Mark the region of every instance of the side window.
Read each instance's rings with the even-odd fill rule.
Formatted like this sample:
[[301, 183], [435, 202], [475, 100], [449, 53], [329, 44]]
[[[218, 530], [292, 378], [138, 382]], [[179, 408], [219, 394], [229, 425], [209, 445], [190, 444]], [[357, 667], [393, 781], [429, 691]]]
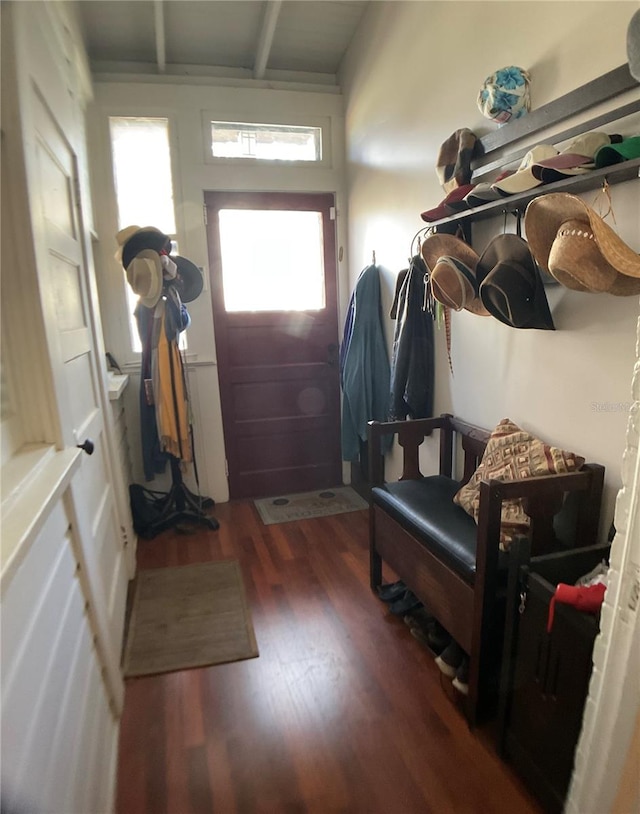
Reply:
[[[169, 136], [169, 121], [165, 118], [131, 117], [110, 117], [109, 121], [119, 230], [133, 224], [141, 226], [154, 226], [175, 238], [176, 231]], [[133, 313], [137, 302], [137, 297], [123, 278], [126, 289], [131, 347], [134, 352], [141, 353], [141, 346]]]

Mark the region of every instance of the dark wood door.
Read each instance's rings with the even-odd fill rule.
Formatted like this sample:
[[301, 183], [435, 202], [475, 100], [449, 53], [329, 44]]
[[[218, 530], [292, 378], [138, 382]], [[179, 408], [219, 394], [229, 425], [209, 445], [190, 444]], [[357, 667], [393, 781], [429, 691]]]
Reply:
[[266, 496], [332, 487], [341, 483], [340, 422], [335, 226], [332, 217], [334, 202], [333, 194], [216, 192], [206, 194], [210, 271], [220, 389], [230, 492], [232, 498]]

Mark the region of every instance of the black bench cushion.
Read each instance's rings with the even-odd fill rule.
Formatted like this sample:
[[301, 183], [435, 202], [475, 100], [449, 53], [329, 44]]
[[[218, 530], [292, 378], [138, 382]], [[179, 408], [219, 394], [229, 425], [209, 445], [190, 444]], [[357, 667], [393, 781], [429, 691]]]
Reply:
[[[383, 509], [405, 529], [421, 542], [428, 537], [429, 548], [441, 561], [451, 568], [470, 584], [475, 582], [476, 561], [477, 526], [473, 518], [459, 506], [453, 503], [453, 497], [460, 487], [460, 483], [445, 476], [438, 475], [415, 480], [408, 480], [390, 483], [372, 489], [372, 502]], [[499, 552], [499, 568], [506, 568], [506, 554]]]

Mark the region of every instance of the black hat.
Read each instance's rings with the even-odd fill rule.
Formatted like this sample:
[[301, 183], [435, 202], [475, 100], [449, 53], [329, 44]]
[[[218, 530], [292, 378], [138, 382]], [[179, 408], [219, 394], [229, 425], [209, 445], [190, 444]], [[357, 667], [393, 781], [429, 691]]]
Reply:
[[170, 283], [176, 287], [182, 302], [190, 302], [196, 299], [202, 291], [203, 287], [203, 278], [200, 269], [191, 261], [181, 256], [172, 256], [171, 259], [176, 263], [177, 269], [177, 274], [175, 280]]
[[[130, 263], [139, 252], [143, 250], [152, 250], [158, 252], [163, 250], [170, 251], [171, 240], [170, 237], [154, 227], [145, 227], [143, 228], [131, 227], [137, 230], [122, 243], [122, 264], [126, 270]], [[121, 234], [127, 230], [122, 230]]]
[[528, 245], [524, 239], [514, 234], [501, 234], [491, 241], [478, 261], [477, 273], [482, 282], [480, 286], [480, 299], [491, 315], [510, 327], [555, 330], [542, 280]]

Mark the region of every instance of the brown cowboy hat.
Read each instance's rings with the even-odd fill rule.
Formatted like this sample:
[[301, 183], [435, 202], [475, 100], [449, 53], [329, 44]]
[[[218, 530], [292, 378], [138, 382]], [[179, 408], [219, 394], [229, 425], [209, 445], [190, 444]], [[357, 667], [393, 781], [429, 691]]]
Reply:
[[635, 252], [579, 197], [566, 193], [552, 193], [533, 199], [526, 209], [524, 223], [528, 242], [534, 257], [541, 267], [567, 288], [579, 291], [604, 292], [619, 296], [635, 295], [640, 293], [640, 256]]
[[457, 311], [466, 310], [480, 316], [491, 316], [479, 298], [479, 282], [476, 272], [479, 256], [468, 244], [456, 237], [446, 234], [435, 234], [428, 237], [422, 245], [422, 256], [431, 273], [431, 287], [434, 298], [444, 305]]
[[528, 246], [524, 239], [514, 234], [500, 234], [491, 241], [481, 256], [478, 263], [478, 272], [484, 277], [480, 289], [480, 295], [483, 303], [489, 312], [498, 320], [511, 327], [523, 329], [527, 328], [549, 330], [555, 330], [542, 280]]

